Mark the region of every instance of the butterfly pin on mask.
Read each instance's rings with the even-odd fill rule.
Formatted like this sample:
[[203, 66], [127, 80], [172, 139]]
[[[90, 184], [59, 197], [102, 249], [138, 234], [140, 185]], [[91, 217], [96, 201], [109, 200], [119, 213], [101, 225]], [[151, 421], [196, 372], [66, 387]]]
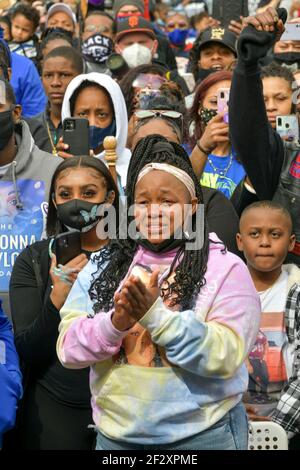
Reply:
[[61, 204], [57, 204], [57, 213], [58, 217], [62, 224], [68, 228], [78, 230], [82, 232], [86, 232], [92, 229], [99, 221], [103, 216], [103, 212], [102, 207], [106, 200], [96, 204], [91, 202], [85, 201], [78, 199], [74, 199], [72, 200]]

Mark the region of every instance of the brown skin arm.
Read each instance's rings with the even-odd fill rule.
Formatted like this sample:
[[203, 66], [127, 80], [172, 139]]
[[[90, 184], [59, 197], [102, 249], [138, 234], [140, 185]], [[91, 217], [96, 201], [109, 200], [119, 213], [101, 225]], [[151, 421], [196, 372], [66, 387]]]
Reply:
[[263, 7], [257, 9], [257, 14], [263, 13], [264, 12], [269, 8], [271, 7], [276, 8], [279, 6], [280, 2], [280, 0], [272, 0], [269, 4]]
[[207, 155], [201, 151], [197, 145], [196, 145], [193, 150], [190, 157], [193, 168], [196, 175], [199, 180], [202, 176], [205, 166], [207, 162]]
[[243, 19], [244, 19], [243, 16], [240, 16], [240, 21], [231, 20], [229, 25], [228, 29], [237, 35], [238, 38], [244, 28]]
[[[221, 113], [211, 119], [206, 128], [201, 138], [198, 142], [204, 151], [211, 152], [219, 144], [229, 142], [229, 125], [223, 122], [224, 113]], [[205, 166], [207, 162], [207, 154], [201, 151], [197, 144], [193, 150], [191, 156], [191, 162], [196, 176], [200, 179], [203, 173]]]
[[268, 417], [264, 416], [260, 416], [255, 413], [255, 407], [254, 409], [253, 405], [245, 404], [245, 408], [248, 416], [248, 419], [251, 421], [270, 421], [272, 420]]

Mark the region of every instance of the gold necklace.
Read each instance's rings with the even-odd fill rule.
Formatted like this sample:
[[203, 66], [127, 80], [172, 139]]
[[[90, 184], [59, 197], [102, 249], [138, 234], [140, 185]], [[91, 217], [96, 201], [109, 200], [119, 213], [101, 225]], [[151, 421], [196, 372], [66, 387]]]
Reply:
[[51, 133], [48, 122], [46, 123], [47, 127], [47, 130], [49, 138], [52, 148], [52, 153], [54, 156], [58, 156], [57, 150], [56, 146], [55, 146], [52, 138]]

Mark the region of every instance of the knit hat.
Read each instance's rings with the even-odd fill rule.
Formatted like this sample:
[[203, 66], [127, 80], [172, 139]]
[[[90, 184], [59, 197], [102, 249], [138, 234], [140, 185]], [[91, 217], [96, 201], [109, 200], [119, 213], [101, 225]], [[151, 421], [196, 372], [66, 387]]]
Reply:
[[138, 8], [139, 10], [142, 14], [143, 16], [145, 8], [144, 7], [144, 1], [142, 0], [115, 0], [113, 5], [113, 9], [116, 16], [117, 15], [119, 11], [123, 6], [132, 5]]

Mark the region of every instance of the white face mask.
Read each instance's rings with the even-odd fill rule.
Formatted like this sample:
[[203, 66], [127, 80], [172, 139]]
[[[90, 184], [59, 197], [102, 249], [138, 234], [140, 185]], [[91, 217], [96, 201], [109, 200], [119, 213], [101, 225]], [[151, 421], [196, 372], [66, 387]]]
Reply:
[[136, 43], [132, 45], [127, 47], [123, 50], [121, 54], [127, 63], [129, 67], [130, 68], [132, 68], [142, 65], [151, 63], [152, 59], [152, 53], [150, 49], [143, 45]]

